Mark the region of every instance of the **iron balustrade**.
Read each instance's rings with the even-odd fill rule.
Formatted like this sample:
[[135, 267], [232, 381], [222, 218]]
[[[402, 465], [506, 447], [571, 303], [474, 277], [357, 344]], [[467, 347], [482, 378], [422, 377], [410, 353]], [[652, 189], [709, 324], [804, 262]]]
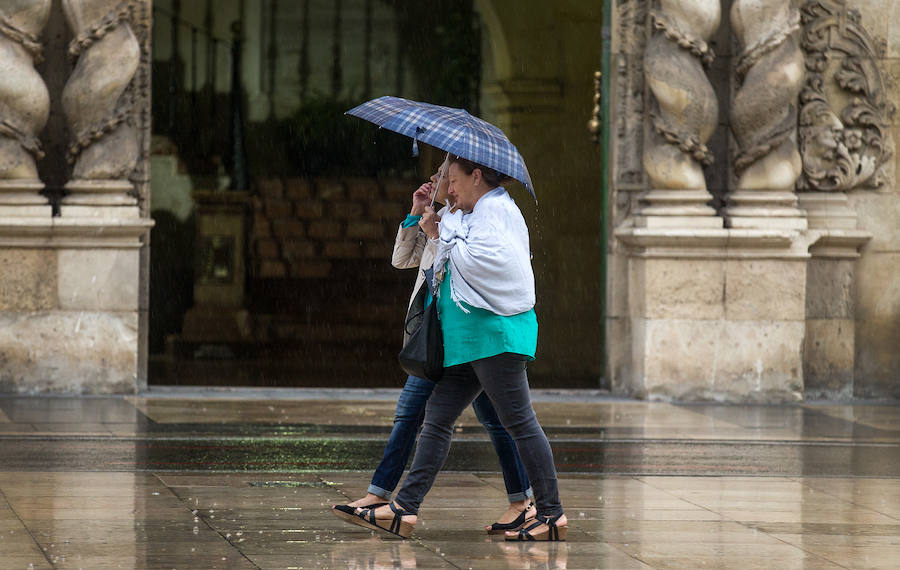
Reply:
[[[171, 10], [158, 5], [153, 6], [154, 28], [162, 26], [169, 31], [171, 52], [167, 60], [154, 58], [154, 133], [169, 137], [177, 147], [180, 155], [187, 163], [192, 174], [217, 176], [223, 165], [231, 180], [230, 189], [247, 189], [246, 158], [244, 154], [244, 95], [241, 81], [242, 71], [242, 43], [240, 22], [232, 23], [233, 38], [229, 39], [217, 36], [214, 31], [212, 3], [208, 3], [203, 26], [184, 18], [181, 14], [181, 0], [173, 0]], [[186, 50], [182, 50], [182, 35], [186, 31], [190, 42]], [[220, 76], [220, 62], [227, 71], [227, 77]], [[220, 83], [227, 85], [226, 89], [219, 89]], [[154, 41], [154, 48], [159, 48], [159, 42]]]

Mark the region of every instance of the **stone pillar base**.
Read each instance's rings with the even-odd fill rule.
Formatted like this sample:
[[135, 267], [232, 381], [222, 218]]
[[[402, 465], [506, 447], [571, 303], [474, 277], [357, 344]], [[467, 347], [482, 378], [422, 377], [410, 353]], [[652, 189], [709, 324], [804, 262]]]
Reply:
[[797, 194], [800, 207], [806, 210], [810, 228], [821, 229], [853, 230], [857, 229], [857, 214], [849, 208], [847, 196], [842, 192], [803, 192]]
[[723, 228], [723, 219], [716, 216], [661, 216], [639, 215], [634, 217], [634, 223], [635, 227], [654, 229], [669, 228], [679, 228], [688, 229], [692, 228], [713, 229], [719, 229]]
[[[630, 394], [654, 400], [744, 402], [796, 402], [803, 398], [803, 355], [805, 324], [806, 267], [808, 253], [794, 246], [800, 237], [797, 232], [754, 230], [650, 230], [633, 228], [615, 232], [618, 240], [629, 247], [627, 262], [628, 317], [632, 339], [627, 347], [628, 371], [624, 384]], [[622, 355], [612, 355], [611, 360], [621, 360]]]
[[684, 190], [657, 189], [649, 191], [640, 198], [641, 205], [634, 218], [635, 227], [654, 228], [723, 228], [723, 219], [718, 217], [715, 210], [706, 204], [712, 200], [712, 196], [705, 189]]
[[804, 211], [797, 208], [798, 197], [792, 192], [770, 191], [744, 191], [735, 191], [728, 197], [727, 206], [724, 211], [726, 227], [744, 229], [774, 229], [805, 230], [809, 225]]
[[135, 393], [137, 389], [139, 341], [138, 328], [138, 276], [143, 235], [154, 224], [150, 219], [130, 220], [64, 219], [48, 217], [42, 219], [20, 217], [0, 218], [0, 260], [16, 271], [0, 271], [0, 392], [24, 393], [109, 394]]
[[134, 187], [128, 180], [74, 180], [67, 183], [64, 188], [69, 193], [63, 198], [60, 210], [61, 217], [68, 218], [115, 218], [132, 219], [141, 217], [136, 198], [132, 194]]
[[38, 180], [25, 180], [0, 180], [0, 217], [37, 217], [48, 218], [52, 216], [52, 209], [46, 197], [39, 194], [46, 186]]

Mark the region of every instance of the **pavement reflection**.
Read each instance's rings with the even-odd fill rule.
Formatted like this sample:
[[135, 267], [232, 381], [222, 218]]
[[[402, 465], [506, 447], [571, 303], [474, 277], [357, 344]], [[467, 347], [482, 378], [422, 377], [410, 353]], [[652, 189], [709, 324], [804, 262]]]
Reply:
[[557, 451], [561, 495], [569, 520], [568, 542], [559, 544], [509, 543], [482, 531], [506, 506], [503, 482], [485, 435], [469, 415], [460, 419], [451, 460], [430, 493], [410, 541], [391, 540], [335, 519], [328, 506], [363, 496], [390, 425], [391, 396], [369, 400], [305, 398], [298, 392], [291, 398], [48, 398], [0, 397], [0, 568], [512, 568], [896, 568], [900, 545], [900, 407], [892, 405], [682, 406], [579, 396], [536, 398], [535, 408]]

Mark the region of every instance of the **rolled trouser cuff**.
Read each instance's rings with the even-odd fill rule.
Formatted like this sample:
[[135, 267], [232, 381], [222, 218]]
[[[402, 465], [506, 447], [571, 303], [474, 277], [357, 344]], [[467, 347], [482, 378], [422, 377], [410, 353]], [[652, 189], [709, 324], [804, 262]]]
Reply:
[[391, 496], [392, 492], [381, 488], [373, 484], [370, 484], [367, 490], [367, 492], [375, 495], [385, 500], [386, 501], [390, 501]]
[[533, 491], [530, 486], [526, 491], [508, 494], [508, 501], [511, 503], [525, 501], [533, 497]]

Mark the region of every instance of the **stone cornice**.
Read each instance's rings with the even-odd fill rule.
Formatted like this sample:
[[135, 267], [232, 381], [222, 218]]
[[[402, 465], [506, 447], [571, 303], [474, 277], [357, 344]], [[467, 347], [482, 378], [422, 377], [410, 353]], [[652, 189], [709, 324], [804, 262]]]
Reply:
[[716, 258], [781, 258], [804, 259], [810, 257], [805, 247], [801, 247], [800, 232], [791, 230], [741, 229], [700, 229], [623, 227], [615, 231], [616, 238], [627, 247], [630, 255], [638, 257], [695, 258], [705, 259]]
[[870, 232], [862, 230], [854, 230], [826, 229], [824, 230], [812, 230], [808, 231], [809, 250], [813, 257], [822, 258], [849, 259], [856, 259], [860, 257], [859, 249], [869, 242], [873, 236]]
[[734, 229], [646, 228], [629, 226], [616, 229], [615, 236], [628, 254], [635, 257], [658, 258], [738, 259], [753, 258], [803, 259], [813, 257], [841, 259], [855, 259], [860, 256], [859, 250], [873, 238], [870, 232], [853, 229], [812, 229], [803, 231], [774, 229]]
[[2, 217], [0, 221], [0, 247], [45, 248], [112, 248], [121, 249], [140, 248], [144, 242], [142, 238], [154, 224], [154, 220], [145, 218], [123, 219], [97, 218], [52, 218]]

